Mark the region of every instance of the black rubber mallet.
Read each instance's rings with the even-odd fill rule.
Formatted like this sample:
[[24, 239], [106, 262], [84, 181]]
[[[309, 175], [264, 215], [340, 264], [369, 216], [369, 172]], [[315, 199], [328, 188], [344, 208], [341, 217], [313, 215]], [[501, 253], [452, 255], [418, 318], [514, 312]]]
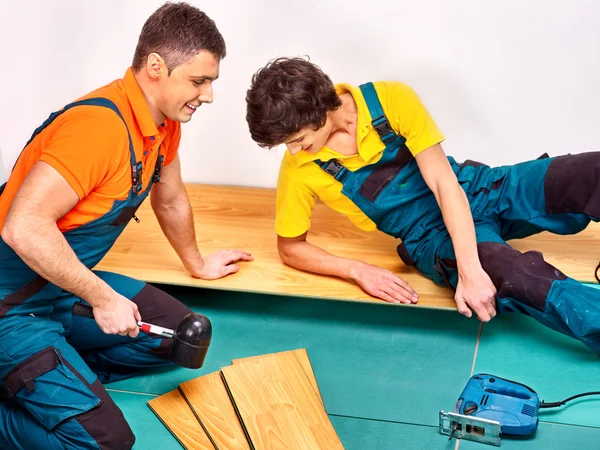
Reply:
[[[139, 321], [136, 323], [142, 331], [147, 332], [174, 339], [174, 341], [170, 355], [170, 360], [181, 367], [196, 369], [202, 367], [209, 347], [212, 335], [212, 326], [210, 320], [204, 315], [197, 313], [188, 313], [179, 324], [176, 331], [158, 326]], [[73, 315], [91, 318], [94, 319], [93, 308], [80, 302], [78, 302], [73, 305], [72, 311]]]

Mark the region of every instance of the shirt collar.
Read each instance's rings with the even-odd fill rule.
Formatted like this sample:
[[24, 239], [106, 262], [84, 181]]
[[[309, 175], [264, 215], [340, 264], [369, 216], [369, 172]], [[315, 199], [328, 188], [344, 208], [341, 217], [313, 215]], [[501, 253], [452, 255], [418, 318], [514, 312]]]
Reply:
[[[336, 92], [339, 96], [349, 91], [356, 103], [358, 116], [357, 123], [357, 139], [359, 155], [368, 162], [384, 150], [385, 146], [382, 141], [380, 146], [360, 146], [361, 143], [369, 132], [374, 130], [372, 125], [369, 111], [365, 100], [359, 87], [353, 86], [349, 84], [342, 83], [335, 85]], [[317, 160], [327, 161], [333, 159], [345, 159], [353, 157], [357, 155], [348, 156], [342, 155], [326, 147], [324, 147], [315, 153], [302, 151], [292, 157], [297, 168], [307, 163]]]
[[123, 81], [124, 88], [135, 117], [139, 125], [141, 131], [144, 137], [155, 136], [159, 134], [158, 130], [151, 115], [147, 102], [131, 67], [129, 67], [126, 72]]

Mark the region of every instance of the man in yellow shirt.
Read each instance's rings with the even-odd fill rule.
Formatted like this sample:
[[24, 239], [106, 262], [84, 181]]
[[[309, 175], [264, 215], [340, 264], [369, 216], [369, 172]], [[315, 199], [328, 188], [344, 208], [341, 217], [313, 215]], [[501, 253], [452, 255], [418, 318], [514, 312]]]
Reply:
[[438, 284], [454, 287], [458, 311], [470, 318], [473, 312], [483, 321], [489, 321], [499, 311], [520, 311], [554, 329], [581, 340], [596, 352], [600, 352], [600, 291], [570, 279], [546, 262], [539, 252], [520, 253], [505, 242], [547, 230], [559, 234], [572, 234], [583, 230], [589, 223], [600, 219], [600, 152], [540, 159], [511, 166], [493, 168], [471, 161], [460, 163], [446, 156], [441, 146], [443, 136], [413, 90], [398, 82], [365, 83], [359, 87], [333, 83], [316, 65], [300, 58], [281, 58], [271, 62], [255, 74], [247, 94], [247, 118], [252, 138], [264, 148], [286, 143], [288, 150], [283, 158], [278, 183], [276, 228], [280, 256], [284, 262], [298, 269], [353, 279], [369, 294], [390, 302], [416, 303], [418, 296], [408, 284], [393, 273], [362, 261], [337, 257], [306, 241], [316, 197], [334, 209], [348, 216], [362, 230], [378, 229], [402, 240], [397, 250], [402, 260]]

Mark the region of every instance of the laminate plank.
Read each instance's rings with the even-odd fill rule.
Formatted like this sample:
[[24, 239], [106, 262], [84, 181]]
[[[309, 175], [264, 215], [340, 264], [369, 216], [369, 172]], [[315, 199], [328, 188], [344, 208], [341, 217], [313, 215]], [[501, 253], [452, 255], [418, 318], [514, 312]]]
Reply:
[[[291, 351], [297, 358], [314, 391], [322, 405], [325, 407], [311, 363], [306, 349], [298, 349]], [[266, 356], [275, 355], [272, 352], [271, 354], [254, 356], [242, 358], [235, 359], [231, 362], [234, 365], [244, 362], [255, 361]]]
[[186, 450], [214, 450], [215, 448], [205, 431], [201, 426], [184, 398], [179, 391], [175, 389], [151, 400], [147, 403], [150, 408], [172, 434]]
[[[203, 254], [226, 248], [239, 248], [253, 253], [254, 261], [240, 264], [240, 273], [219, 280], [207, 281], [193, 278], [185, 269], [163, 234], [147, 200], [136, 213], [141, 223], [131, 221], [111, 250], [99, 264], [96, 269], [116, 272], [148, 282], [238, 291], [366, 302], [383, 302], [367, 294], [355, 283], [334, 277], [318, 275], [297, 270], [284, 264], [278, 254], [274, 228], [275, 208], [275, 189], [187, 184], [197, 230], [197, 240]], [[419, 294], [419, 302], [414, 307], [441, 309], [456, 309], [452, 289], [438, 286], [401, 262], [395, 251], [399, 241], [378, 231], [364, 232], [356, 228], [348, 219], [318, 201], [313, 216], [313, 225], [308, 236], [309, 241], [336, 255], [363, 260], [394, 272], [407, 281]], [[585, 231], [573, 236], [558, 236], [545, 232], [520, 240], [509, 241], [511, 245], [521, 251], [536, 250], [544, 254], [546, 260], [570, 277], [582, 281], [595, 281], [594, 274], [600, 255], [596, 250], [600, 241], [600, 224], [593, 223]]]
[[239, 421], [221, 376], [221, 372], [214, 372], [180, 384], [179, 389], [196, 417], [217, 449], [222, 450], [232, 449], [247, 450], [251, 449], [242, 426]]
[[296, 356], [289, 351], [222, 368], [223, 377], [245, 429], [255, 448], [259, 449], [320, 450], [328, 450], [343, 449], [342, 444], [315, 393]]

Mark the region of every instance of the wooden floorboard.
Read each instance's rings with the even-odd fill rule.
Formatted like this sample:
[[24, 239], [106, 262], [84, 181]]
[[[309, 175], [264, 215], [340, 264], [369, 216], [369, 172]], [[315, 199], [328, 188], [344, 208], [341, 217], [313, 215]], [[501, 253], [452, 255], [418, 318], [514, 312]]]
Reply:
[[[312, 366], [306, 349], [299, 349], [291, 351], [297, 358], [299, 363], [308, 379], [313, 390], [314, 391], [323, 407], [325, 407], [316, 378], [312, 369]], [[250, 361], [256, 361], [262, 358], [272, 356], [275, 354], [268, 354], [266, 355], [262, 355], [240, 358], [232, 360], [232, 365], [234, 365]]]
[[[275, 205], [275, 189], [188, 184], [187, 187], [193, 209], [198, 242], [203, 255], [224, 248], [240, 248], [252, 253], [255, 261], [241, 264], [239, 273], [219, 280], [209, 281], [195, 279], [189, 275], [162, 233], [147, 200], [136, 213], [140, 223], [132, 221], [112, 249], [96, 268], [116, 272], [148, 282], [201, 287], [238, 291], [368, 302], [382, 302], [367, 294], [356, 284], [345, 280], [303, 272], [282, 264], [278, 254], [274, 229]], [[418, 306], [427, 308], [456, 309], [451, 290], [437, 286], [400, 261], [396, 253], [397, 240], [378, 231], [369, 233], [359, 230], [345, 217], [333, 211], [321, 203], [317, 203], [308, 240], [334, 254], [363, 260], [390, 270], [407, 280], [420, 295]], [[600, 258], [600, 224], [591, 224], [586, 231], [574, 236], [558, 236], [544, 233], [524, 239], [511, 241], [511, 245], [522, 251], [535, 250], [541, 251], [547, 260], [569, 276], [582, 281], [595, 281], [594, 270]]]
[[283, 352], [221, 368], [223, 377], [236, 408], [251, 441], [256, 449], [279, 448], [303, 450], [330, 450], [343, 449], [342, 444], [302, 368], [296, 355], [291, 352]]
[[179, 384], [180, 391], [187, 401], [198, 420], [211, 439], [217, 449], [229, 449], [250, 450], [250, 446], [246, 438], [244, 430], [237, 416], [224, 383], [220, 372], [214, 372]]
[[186, 401], [178, 389], [176, 389], [153, 399], [147, 403], [150, 408], [173, 435], [186, 450], [214, 450], [215, 448]]

